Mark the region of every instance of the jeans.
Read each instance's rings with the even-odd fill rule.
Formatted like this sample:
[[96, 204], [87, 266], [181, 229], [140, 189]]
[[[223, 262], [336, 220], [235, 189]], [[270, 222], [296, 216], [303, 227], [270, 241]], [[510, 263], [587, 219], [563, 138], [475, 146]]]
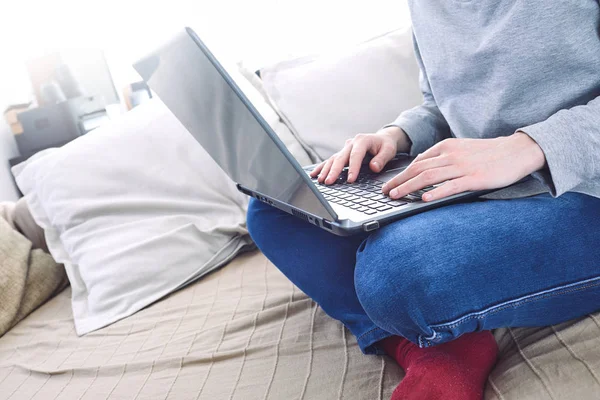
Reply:
[[373, 233], [349, 237], [338, 237], [268, 205], [252, 199], [248, 213], [248, 227], [253, 240], [270, 261], [298, 287], [318, 303], [328, 315], [342, 322], [356, 337], [361, 350], [366, 354], [381, 353], [377, 341], [392, 335], [400, 335], [424, 348], [452, 340], [465, 333], [504, 327], [546, 326], [582, 316], [600, 309], [600, 199], [577, 193], [568, 193], [556, 199], [547, 194], [512, 200], [480, 200], [446, 206], [409, 217], [383, 227]]

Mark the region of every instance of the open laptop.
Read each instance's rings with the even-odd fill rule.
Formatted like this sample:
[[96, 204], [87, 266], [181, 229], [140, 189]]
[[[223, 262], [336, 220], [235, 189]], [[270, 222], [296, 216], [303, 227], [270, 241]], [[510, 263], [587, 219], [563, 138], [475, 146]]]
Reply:
[[393, 200], [381, 194], [381, 185], [410, 164], [411, 157], [399, 155], [379, 174], [373, 174], [366, 166], [362, 169], [357, 183], [347, 184], [342, 177], [337, 183], [327, 186], [318, 183], [308, 175], [314, 166], [301, 167], [276, 134], [193, 30], [187, 28], [156, 51], [136, 63], [134, 67], [170, 110], [236, 184], [241, 192], [302, 219], [329, 232], [343, 236], [375, 230], [389, 222], [455, 201], [479, 195], [484, 192], [469, 192], [456, 195], [437, 201], [425, 203], [420, 198], [423, 190], [399, 200]]

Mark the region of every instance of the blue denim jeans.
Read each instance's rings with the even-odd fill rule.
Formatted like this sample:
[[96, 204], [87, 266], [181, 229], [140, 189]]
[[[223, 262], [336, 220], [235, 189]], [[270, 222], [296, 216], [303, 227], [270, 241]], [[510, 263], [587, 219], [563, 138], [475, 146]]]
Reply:
[[451, 205], [409, 217], [386, 226], [369, 235], [338, 237], [268, 205], [252, 200], [248, 213], [248, 229], [257, 246], [293, 283], [318, 303], [327, 314], [343, 323], [356, 336], [363, 353], [381, 353], [376, 342], [391, 335], [400, 335], [424, 347], [450, 341], [464, 333], [503, 327], [521, 327], [550, 325], [600, 310], [600, 199], [576, 193], [568, 193], [556, 198], [544, 194], [527, 198], [508, 200], [481, 200]]

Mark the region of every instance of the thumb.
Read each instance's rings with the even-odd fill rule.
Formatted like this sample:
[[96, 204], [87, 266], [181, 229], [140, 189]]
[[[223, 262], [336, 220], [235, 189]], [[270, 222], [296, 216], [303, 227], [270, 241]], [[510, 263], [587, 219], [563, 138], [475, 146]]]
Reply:
[[383, 145], [379, 151], [372, 159], [369, 164], [370, 164], [370, 169], [374, 172], [380, 172], [388, 162], [394, 158], [396, 154], [396, 150], [393, 145]]

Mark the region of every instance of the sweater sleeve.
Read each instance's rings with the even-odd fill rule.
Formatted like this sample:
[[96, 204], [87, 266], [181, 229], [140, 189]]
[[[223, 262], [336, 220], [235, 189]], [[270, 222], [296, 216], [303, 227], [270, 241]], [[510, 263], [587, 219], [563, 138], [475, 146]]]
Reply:
[[600, 96], [585, 105], [559, 111], [544, 121], [518, 129], [527, 134], [541, 147], [549, 168], [533, 175], [549, 187], [553, 196], [559, 196], [578, 187], [600, 182]]
[[386, 126], [396, 126], [402, 129], [408, 136], [412, 144], [410, 154], [413, 156], [423, 152], [436, 143], [451, 136], [448, 124], [438, 108], [436, 102], [432, 93], [428, 78], [416, 39], [413, 34], [413, 40], [416, 58], [420, 69], [419, 81], [424, 100], [422, 105], [413, 108], [405, 111], [394, 121]]

